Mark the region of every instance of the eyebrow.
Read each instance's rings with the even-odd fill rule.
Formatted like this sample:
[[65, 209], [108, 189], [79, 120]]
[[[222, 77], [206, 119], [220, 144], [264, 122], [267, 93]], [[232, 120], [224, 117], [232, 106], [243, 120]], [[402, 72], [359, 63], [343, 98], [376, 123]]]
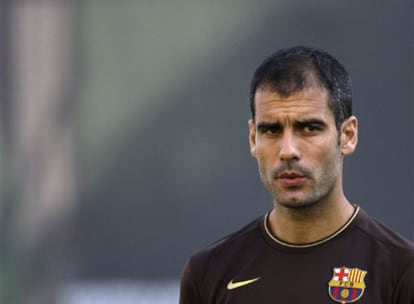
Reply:
[[[293, 125], [298, 128], [301, 128], [312, 125], [312, 126], [327, 127], [327, 123], [321, 119], [311, 118], [312, 119], [296, 120], [294, 121]], [[265, 129], [265, 130], [273, 128], [283, 128], [282, 123], [278, 122], [261, 122], [257, 124], [257, 129]]]
[[299, 120], [294, 122], [294, 125], [299, 128], [312, 125], [313, 126], [323, 127], [327, 127], [327, 123], [321, 119], [311, 118], [312, 119]]
[[257, 124], [257, 129], [265, 130], [277, 128], [282, 128], [282, 124], [279, 122], [261, 122]]

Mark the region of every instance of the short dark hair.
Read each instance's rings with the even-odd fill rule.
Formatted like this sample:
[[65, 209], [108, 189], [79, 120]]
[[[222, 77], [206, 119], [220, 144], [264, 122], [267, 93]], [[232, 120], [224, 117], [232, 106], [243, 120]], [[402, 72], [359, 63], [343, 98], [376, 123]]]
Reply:
[[253, 76], [250, 87], [250, 106], [253, 120], [255, 117], [255, 94], [258, 88], [267, 88], [283, 96], [287, 97], [308, 88], [315, 86], [319, 86], [325, 88], [329, 94], [329, 100], [328, 104], [334, 115], [337, 129], [340, 130], [343, 121], [352, 115], [352, 89], [351, 80], [345, 68], [333, 56], [322, 50], [303, 46], [297, 46], [292, 48], [282, 49], [273, 54], [263, 61], [256, 70]]

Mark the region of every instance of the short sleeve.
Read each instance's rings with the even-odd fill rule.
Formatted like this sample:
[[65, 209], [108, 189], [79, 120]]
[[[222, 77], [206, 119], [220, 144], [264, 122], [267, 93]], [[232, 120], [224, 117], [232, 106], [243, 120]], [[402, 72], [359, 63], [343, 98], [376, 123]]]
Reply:
[[180, 295], [179, 304], [201, 304], [199, 293], [197, 286], [197, 282], [196, 282], [192, 272], [191, 266], [191, 262], [189, 261], [188, 261], [185, 266], [181, 276], [180, 293]]
[[395, 289], [394, 299], [393, 303], [398, 304], [414, 304], [414, 261], [411, 261], [411, 262], [405, 269], [398, 284]]

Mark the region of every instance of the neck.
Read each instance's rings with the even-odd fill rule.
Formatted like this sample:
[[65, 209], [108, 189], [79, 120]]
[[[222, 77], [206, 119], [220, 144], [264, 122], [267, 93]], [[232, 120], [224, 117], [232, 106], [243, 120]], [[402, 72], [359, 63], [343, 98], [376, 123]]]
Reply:
[[303, 208], [288, 208], [276, 203], [274, 208], [269, 215], [269, 222], [272, 233], [280, 239], [289, 243], [296, 244], [305, 244], [318, 241], [332, 234], [341, 228], [350, 218], [354, 212], [354, 208], [343, 195], [339, 199], [334, 202], [330, 201], [319, 202], [311, 206]]

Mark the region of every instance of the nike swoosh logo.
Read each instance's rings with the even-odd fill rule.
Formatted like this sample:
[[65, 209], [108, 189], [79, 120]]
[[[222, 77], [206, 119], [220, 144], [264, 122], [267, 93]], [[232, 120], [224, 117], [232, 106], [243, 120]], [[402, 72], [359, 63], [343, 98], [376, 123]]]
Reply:
[[253, 283], [259, 280], [261, 278], [259, 277], [256, 278], [248, 280], [241, 281], [235, 282], [234, 283], [232, 279], [228, 284], [227, 287], [228, 290], [231, 290], [248, 285]]

